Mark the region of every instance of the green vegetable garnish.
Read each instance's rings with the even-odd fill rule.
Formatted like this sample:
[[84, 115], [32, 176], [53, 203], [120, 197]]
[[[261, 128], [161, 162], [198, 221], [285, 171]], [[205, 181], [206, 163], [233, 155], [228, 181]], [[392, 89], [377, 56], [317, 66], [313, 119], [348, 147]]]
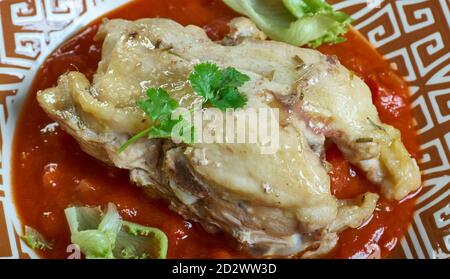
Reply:
[[44, 237], [35, 229], [31, 227], [27, 226], [25, 226], [25, 231], [24, 235], [20, 236], [20, 237], [29, 247], [33, 249], [46, 250], [46, 249], [50, 250], [52, 249], [52, 245], [44, 239]]
[[[156, 89], [152, 88], [147, 90], [147, 95], [148, 99], [138, 101], [137, 106], [145, 112], [152, 122], [152, 126], [149, 128], [139, 133], [131, 138], [120, 147], [119, 153], [124, 151], [129, 146], [134, 143], [142, 137], [155, 138], [168, 138], [175, 136], [181, 140], [187, 142], [193, 142], [193, 128], [180, 116], [175, 120], [171, 119], [172, 114], [179, 106], [177, 101], [171, 98], [165, 90], [161, 88]], [[180, 129], [179, 134], [173, 134], [173, 129], [175, 125], [181, 123], [184, 129]], [[184, 132], [189, 132], [190, 134], [186, 133]]]
[[114, 204], [109, 203], [106, 213], [103, 213], [99, 207], [94, 208], [84, 207], [70, 207], [65, 210], [66, 218], [70, 228], [72, 243], [78, 245], [82, 253], [89, 259], [112, 259], [121, 258], [132, 259], [155, 258], [165, 258], [167, 253], [168, 241], [167, 237], [163, 232], [158, 229], [143, 226], [122, 220]]
[[360, 143], [366, 143], [373, 142], [373, 138], [359, 138], [355, 140], [357, 141], [355, 142]]
[[[239, 92], [237, 88], [241, 86], [250, 79], [247, 75], [241, 73], [234, 68], [229, 67], [221, 71], [217, 65], [210, 63], [202, 63], [195, 66], [188, 78], [195, 92], [199, 95], [203, 97], [203, 103], [224, 110], [228, 108], [240, 108], [246, 105], [247, 101], [246, 96]], [[176, 137], [186, 143], [190, 143], [194, 141], [194, 127], [180, 116], [175, 120], [171, 119], [172, 113], [178, 108], [178, 104], [163, 88], [152, 88], [147, 90], [148, 99], [138, 101], [137, 106], [145, 112], [152, 122], [152, 126], [132, 137], [119, 148], [119, 153], [124, 151], [128, 147], [143, 137], [154, 138], [165, 138]], [[173, 133], [173, 128], [178, 124], [183, 128], [176, 134]]]
[[[116, 251], [121, 253], [124, 258], [140, 259], [145, 258], [153, 258], [162, 259], [166, 257], [168, 246], [168, 241], [166, 235], [158, 229], [147, 227], [126, 221], [122, 221], [122, 230], [118, 235], [118, 240], [115, 249]], [[123, 244], [133, 243], [135, 245], [123, 245]], [[152, 247], [159, 247], [159, 249], [155, 249]]]
[[368, 120], [371, 125], [378, 129], [386, 132], [386, 130], [381, 126], [377, 124], [371, 119], [369, 117], [365, 118]]
[[247, 101], [246, 96], [239, 92], [237, 88], [241, 86], [251, 79], [246, 75], [241, 73], [234, 68], [229, 67], [222, 70], [216, 65], [211, 63], [203, 63], [195, 66], [193, 71], [188, 78], [193, 88], [197, 94], [203, 97], [203, 103], [212, 105], [214, 107], [224, 110], [228, 108], [240, 108], [246, 105]]
[[[143, 110], [150, 118], [154, 122], [148, 133], [149, 138], [168, 138], [172, 136], [172, 131], [175, 125], [184, 120], [180, 115], [176, 120], [171, 119], [172, 114], [178, 106], [178, 102], [171, 98], [167, 92], [161, 88], [156, 89], [149, 89], [147, 92], [148, 99], [139, 101], [137, 102], [137, 106]], [[183, 136], [180, 134], [176, 136]]]
[[307, 45], [314, 48], [326, 43], [338, 43], [346, 40], [341, 36], [346, 33], [352, 20], [348, 15], [340, 11], [336, 11], [328, 4], [323, 0], [223, 0], [226, 4], [236, 11], [252, 19], [259, 28], [267, 34], [270, 38], [295, 45]]

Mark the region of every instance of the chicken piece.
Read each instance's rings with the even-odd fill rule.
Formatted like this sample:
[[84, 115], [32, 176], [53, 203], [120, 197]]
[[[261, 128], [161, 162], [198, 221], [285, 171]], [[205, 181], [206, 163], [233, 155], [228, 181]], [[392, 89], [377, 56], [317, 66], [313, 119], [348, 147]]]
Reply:
[[258, 29], [256, 25], [251, 21], [246, 18], [240, 17], [231, 20], [228, 25], [229, 25], [230, 31], [225, 37], [220, 44], [227, 45], [234, 45], [239, 44], [242, 40], [246, 39], [263, 40], [267, 39], [266, 34]]
[[376, 109], [372, 103], [371, 94], [366, 84], [342, 67], [335, 56], [322, 57], [321, 62], [312, 65], [300, 62], [298, 79], [295, 84], [295, 88], [290, 95], [280, 97], [285, 104], [297, 113], [297, 117], [305, 122], [309, 128], [337, 144], [347, 160], [365, 172], [370, 181], [381, 186], [381, 191], [386, 198], [400, 200], [419, 187], [421, 183], [420, 172], [415, 160], [411, 157], [402, 142], [400, 132], [391, 126], [381, 123]]
[[[417, 168], [406, 152], [395, 129], [379, 122], [375, 109], [371, 102], [368, 88], [356, 77], [349, 81], [349, 72], [334, 59], [323, 55], [314, 50], [298, 48], [274, 41], [264, 41], [261, 33], [246, 19], [233, 20], [232, 34], [222, 42], [212, 42], [201, 28], [194, 26], [184, 27], [169, 19], [143, 19], [136, 21], [116, 20], [104, 21], [96, 38], [103, 41], [102, 59], [91, 84], [82, 73], [70, 72], [61, 76], [56, 87], [39, 92], [37, 98], [43, 109], [80, 143], [82, 149], [96, 158], [117, 167], [130, 170], [130, 179], [145, 190], [149, 196], [165, 198], [172, 209], [186, 218], [199, 222], [210, 232], [225, 231], [234, 237], [256, 255], [291, 255], [303, 251], [305, 257], [315, 257], [325, 254], [336, 245], [339, 232], [348, 227], [356, 228], [370, 217], [375, 208], [378, 195], [372, 193], [347, 201], [339, 201], [330, 193], [330, 184], [323, 158], [325, 138], [335, 141], [348, 160], [366, 172], [369, 179], [382, 186], [383, 193], [389, 197], [400, 198], [420, 186], [420, 176]], [[222, 68], [233, 67], [248, 75], [251, 79], [239, 89], [249, 98], [244, 111], [256, 108], [280, 109], [280, 117], [276, 124], [279, 131], [279, 148], [272, 154], [264, 154], [265, 145], [261, 142], [237, 144], [216, 142], [208, 143], [180, 144], [167, 139], [141, 139], [120, 154], [117, 149], [129, 138], [152, 124], [135, 105], [136, 100], [144, 98], [146, 89], [162, 87], [184, 108], [192, 108], [202, 100], [193, 91], [187, 79], [194, 66], [203, 61], [214, 62]], [[371, 143], [356, 140], [363, 137], [374, 137]], [[344, 114], [338, 107], [355, 108]], [[215, 126], [212, 120], [202, 124]], [[398, 168], [392, 173], [392, 168], [396, 163]]]

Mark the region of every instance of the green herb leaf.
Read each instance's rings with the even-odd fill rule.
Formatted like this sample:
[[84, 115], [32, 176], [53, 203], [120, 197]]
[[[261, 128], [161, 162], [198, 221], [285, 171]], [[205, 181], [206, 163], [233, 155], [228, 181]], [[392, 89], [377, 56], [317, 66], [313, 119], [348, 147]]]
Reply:
[[[145, 112], [152, 122], [152, 126], [149, 128], [135, 135], [122, 145], [119, 149], [119, 153], [124, 151], [128, 147], [143, 137], [154, 138], [171, 138], [172, 136], [176, 136], [181, 140], [185, 142], [192, 142], [194, 137], [194, 130], [192, 126], [180, 116], [176, 120], [172, 119], [172, 114], [178, 107], [178, 102], [171, 98], [169, 94], [162, 88], [154, 89], [156, 88], [147, 89], [147, 95], [148, 99], [138, 101], [137, 106]], [[183, 127], [178, 134], [173, 134], [174, 126], [181, 123]]]
[[229, 67], [220, 72], [222, 73], [220, 85], [218, 88], [231, 88], [236, 89], [241, 86], [246, 82], [250, 80], [250, 79], [247, 75], [243, 74], [235, 69], [236, 68]]
[[219, 69], [217, 65], [210, 63], [202, 63], [195, 66], [193, 71], [188, 78], [195, 92], [204, 98], [203, 102], [209, 104], [222, 110], [229, 108], [240, 108], [245, 106], [247, 102], [246, 96], [239, 92], [238, 88], [251, 79], [246, 75], [241, 73], [234, 68], [229, 67], [223, 70]]
[[373, 138], [369, 138], [370, 137], [366, 138], [359, 138], [355, 140], [357, 143], [366, 143], [373, 142]]
[[[247, 75], [241, 73], [235, 69], [230, 67], [222, 70], [216, 65], [211, 63], [202, 63], [195, 66], [193, 71], [189, 76], [192, 87], [197, 94], [203, 97], [203, 102], [223, 110], [230, 108], [240, 108], [245, 106], [248, 98], [236, 89], [241, 86], [250, 79]], [[194, 127], [181, 116], [176, 119], [172, 119], [172, 114], [178, 107], [178, 103], [162, 88], [152, 88], [147, 90], [147, 99], [138, 101], [137, 106], [145, 112], [152, 122], [152, 126], [132, 137], [119, 148], [119, 153], [124, 151], [128, 147], [143, 137], [154, 138], [166, 138], [177, 137], [177, 139], [187, 143], [193, 142], [195, 137], [194, 132]], [[177, 124], [182, 129], [178, 131], [173, 130]]]
[[27, 226], [25, 226], [25, 234], [20, 237], [29, 247], [33, 249], [46, 250], [46, 249], [50, 250], [52, 249], [52, 245], [44, 239], [44, 237], [35, 229], [31, 227]]
[[202, 63], [195, 66], [193, 72], [189, 76], [189, 80], [193, 88], [196, 93], [204, 98], [205, 102], [210, 100], [214, 98], [215, 94], [214, 89], [220, 82], [221, 78], [220, 70], [217, 65], [210, 63]]
[[222, 110], [226, 110], [228, 108], [240, 108], [244, 106], [247, 102], [247, 97], [239, 92], [237, 89], [233, 88], [226, 88], [219, 92], [219, 94], [220, 94], [218, 98], [213, 99], [210, 101], [213, 106]]
[[371, 125], [380, 130], [385, 131], [386, 131], [383, 127], [375, 123], [371, 118], [367, 117], [366, 119], [368, 120]]
[[144, 100], [137, 101], [137, 106], [143, 110], [150, 118], [154, 122], [170, 119], [171, 113], [178, 107], [178, 103], [173, 99], [169, 95], [165, 90], [161, 88], [156, 89], [152, 88], [147, 90], [148, 99]]
[[311, 47], [317, 47], [325, 43], [338, 43], [346, 40], [341, 36], [346, 33], [352, 20], [348, 15], [340, 11], [336, 11], [328, 4], [323, 0], [223, 0], [226, 4], [239, 13], [246, 15], [255, 22], [258, 27], [267, 34], [270, 38], [295, 45], [307, 45]]

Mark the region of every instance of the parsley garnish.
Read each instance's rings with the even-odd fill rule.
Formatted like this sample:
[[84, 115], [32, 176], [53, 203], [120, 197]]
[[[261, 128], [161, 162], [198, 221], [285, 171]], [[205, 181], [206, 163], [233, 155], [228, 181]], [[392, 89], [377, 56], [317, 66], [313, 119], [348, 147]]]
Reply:
[[230, 67], [222, 70], [216, 65], [211, 63], [202, 63], [195, 66], [193, 71], [188, 78], [195, 92], [204, 98], [203, 103], [205, 104], [209, 104], [222, 110], [229, 108], [240, 108], [246, 105], [248, 98], [236, 89], [251, 79], [246, 75], [241, 73], [234, 68]]
[[[172, 137], [172, 131], [175, 125], [185, 120], [180, 116], [175, 120], [171, 119], [171, 116], [174, 111], [179, 106], [177, 102], [169, 96], [169, 94], [162, 88], [155, 89], [155, 87], [147, 90], [148, 99], [138, 101], [137, 106], [145, 112], [147, 116], [151, 119], [152, 123], [151, 127], [137, 134], [131, 138], [120, 147], [119, 153], [125, 150], [129, 146], [134, 143], [142, 137], [155, 138], [167, 138]], [[177, 136], [186, 141], [186, 139], [183, 134], [185, 130], [183, 128]], [[182, 124], [186, 127], [188, 123]], [[188, 127], [192, 131], [192, 127]]]
[[[208, 104], [219, 109], [224, 110], [228, 108], [240, 108], [245, 106], [248, 98], [236, 89], [251, 79], [246, 75], [241, 73], [234, 68], [230, 67], [222, 70], [216, 65], [211, 63], [202, 63], [195, 66], [188, 78], [194, 91], [199, 95], [203, 97], [203, 104]], [[119, 148], [119, 153], [123, 151], [129, 146], [143, 137], [154, 138], [169, 138], [173, 136], [172, 131], [175, 125], [181, 122], [185, 121], [182, 116], [175, 120], [171, 119], [171, 115], [176, 108], [178, 108], [178, 103], [162, 88], [152, 88], [147, 90], [148, 99], [138, 101], [137, 106], [145, 112], [152, 121], [152, 126], [132, 137]], [[183, 128], [177, 136], [185, 142], [193, 142], [194, 136], [194, 128], [190, 123], [182, 123]], [[190, 132], [190, 136], [184, 134], [188, 129]]]

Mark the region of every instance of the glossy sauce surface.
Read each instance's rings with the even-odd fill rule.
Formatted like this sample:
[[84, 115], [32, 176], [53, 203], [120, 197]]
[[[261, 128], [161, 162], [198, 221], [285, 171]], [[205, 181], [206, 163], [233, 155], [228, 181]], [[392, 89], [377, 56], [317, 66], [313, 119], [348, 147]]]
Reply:
[[[61, 47], [47, 59], [38, 72], [23, 108], [15, 134], [13, 156], [13, 192], [22, 223], [35, 228], [54, 244], [54, 249], [40, 252], [41, 256], [51, 258], [67, 258], [66, 247], [71, 241], [63, 210], [70, 205], [105, 205], [110, 201], [117, 205], [123, 218], [145, 225], [157, 227], [165, 231], [169, 238], [169, 258], [214, 258], [247, 257], [235, 241], [223, 235], [213, 235], [205, 232], [200, 225], [187, 221], [169, 210], [163, 202], [147, 198], [141, 190], [129, 182], [128, 172], [104, 165], [82, 152], [75, 140], [64, 132], [50, 120], [38, 105], [35, 98], [36, 92], [55, 85], [59, 75], [69, 70], [78, 70], [90, 77], [95, 73], [100, 56], [101, 42], [92, 41], [100, 21], [96, 21]], [[349, 32], [347, 42], [337, 45], [320, 47], [321, 52], [337, 55], [342, 63], [366, 81], [372, 90], [373, 99], [383, 121], [400, 129], [406, 146], [413, 156], [418, 155], [415, 131], [412, 124], [412, 116], [407, 101], [408, 91], [406, 83], [396, 75], [377, 53], [357, 33]], [[349, 258], [386, 257], [395, 247], [410, 221], [415, 199], [411, 198], [399, 203], [381, 199], [373, 216], [365, 225], [358, 229], [350, 229], [343, 232], [336, 248], [328, 257]], [[185, 25], [192, 24], [203, 26], [212, 39], [219, 39], [227, 30], [226, 23], [236, 15], [219, 1], [209, 0], [193, 0], [189, 1], [173, 0], [162, 1], [154, 0], [137, 0], [109, 14], [108, 18], [119, 18], [134, 19], [157, 16], [171, 18]], [[365, 180], [359, 172], [345, 161], [335, 145], [327, 149], [327, 158], [333, 166], [330, 173], [332, 180], [332, 192], [339, 198], [350, 198], [367, 191], [379, 192], [376, 187]]]

